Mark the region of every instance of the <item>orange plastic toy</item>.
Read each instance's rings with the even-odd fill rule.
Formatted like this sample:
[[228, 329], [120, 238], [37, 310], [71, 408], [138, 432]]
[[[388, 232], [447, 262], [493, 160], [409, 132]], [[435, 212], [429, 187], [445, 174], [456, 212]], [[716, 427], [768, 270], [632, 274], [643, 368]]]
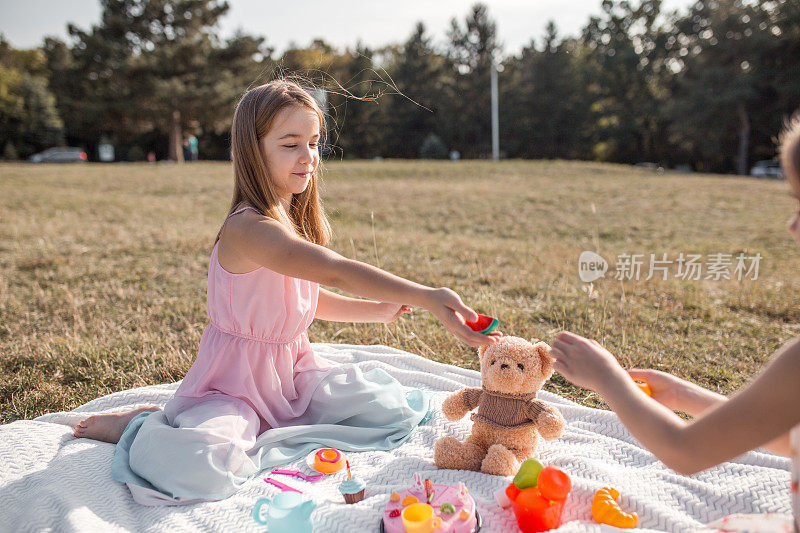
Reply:
[[325, 473], [334, 473], [340, 471], [345, 465], [345, 458], [341, 452], [332, 448], [324, 448], [317, 451], [314, 457], [314, 467], [318, 472]]
[[635, 381], [636, 385], [646, 394], [651, 397], [652, 397], [652, 391], [648, 384], [644, 382]]
[[635, 528], [638, 522], [638, 516], [635, 512], [629, 513], [622, 511], [616, 499], [619, 497], [619, 491], [609, 487], [605, 487], [597, 491], [593, 499], [591, 510], [593, 516], [596, 522], [609, 525], [620, 528]]

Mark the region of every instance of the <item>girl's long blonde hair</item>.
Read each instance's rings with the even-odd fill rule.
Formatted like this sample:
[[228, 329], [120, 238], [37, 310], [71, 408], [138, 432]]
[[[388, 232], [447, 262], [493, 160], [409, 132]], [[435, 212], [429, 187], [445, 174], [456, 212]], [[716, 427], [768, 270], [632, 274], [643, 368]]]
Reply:
[[[231, 149], [234, 172], [234, 190], [229, 215], [242, 205], [250, 205], [265, 215], [282, 223], [310, 242], [325, 245], [330, 240], [331, 230], [323, 209], [318, 190], [318, 167], [314, 172], [307, 188], [302, 193], [293, 195], [288, 214], [284, 208], [274, 190], [258, 140], [265, 136], [272, 126], [276, 116], [286, 107], [295, 106], [312, 109], [320, 119], [320, 129], [324, 128], [324, 115], [314, 99], [297, 83], [282, 79], [277, 79], [249, 90], [238, 103], [233, 120], [231, 132]], [[220, 239], [221, 228], [215, 242]]]

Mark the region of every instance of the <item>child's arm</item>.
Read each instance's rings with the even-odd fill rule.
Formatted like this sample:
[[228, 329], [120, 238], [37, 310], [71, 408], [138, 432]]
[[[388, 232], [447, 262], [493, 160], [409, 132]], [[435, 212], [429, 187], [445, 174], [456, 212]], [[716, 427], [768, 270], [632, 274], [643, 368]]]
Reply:
[[674, 411], [681, 411], [696, 418], [709, 409], [727, 401], [725, 396], [708, 390], [698, 385], [681, 379], [668, 373], [650, 369], [631, 369], [627, 371], [633, 379], [647, 383], [651, 390], [653, 399]]
[[[651, 390], [653, 399], [674, 411], [681, 411], [695, 417], [727, 401], [727, 397], [684, 380], [665, 372], [649, 369], [631, 369], [627, 371], [633, 379], [647, 383]], [[789, 434], [785, 434], [761, 447], [776, 453], [788, 456], [790, 453]]]
[[315, 319], [340, 322], [378, 322], [385, 323], [392, 322], [401, 315], [412, 312], [412, 308], [406, 305], [368, 300], [351, 298], [328, 291], [320, 288], [318, 302], [315, 315]]
[[361, 297], [399, 304], [406, 304], [425, 308], [437, 317], [449, 332], [473, 347], [497, 343], [496, 337], [475, 332], [464, 323], [464, 319], [472, 321], [477, 320], [477, 313], [464, 304], [456, 293], [449, 289], [428, 287], [405, 279], [364, 263], [348, 259], [325, 247], [311, 243], [294, 234], [278, 221], [249, 212], [230, 219], [225, 232], [226, 242], [252, 261], [278, 273], [335, 287]]
[[592, 389], [601, 394], [631, 433], [650, 451], [672, 469], [683, 474], [691, 474], [723, 462], [778, 438], [800, 422], [800, 389], [797, 385], [800, 375], [800, 341], [782, 348], [755, 380], [728, 400], [713, 408], [688, 424], [666, 407], [652, 400], [641, 391], [612, 355], [596, 342], [567, 332], [559, 334], [551, 349], [551, 355], [556, 359], [555, 370], [574, 383]]

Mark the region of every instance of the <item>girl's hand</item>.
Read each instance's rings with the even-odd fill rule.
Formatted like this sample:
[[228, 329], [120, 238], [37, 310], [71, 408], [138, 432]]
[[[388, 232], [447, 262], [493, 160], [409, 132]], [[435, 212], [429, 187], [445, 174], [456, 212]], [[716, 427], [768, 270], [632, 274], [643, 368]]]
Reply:
[[385, 302], [377, 303], [376, 318], [376, 322], [391, 323], [403, 314], [409, 314], [414, 310], [411, 306]]
[[634, 380], [646, 383], [649, 387], [652, 393], [652, 398], [673, 411], [678, 410], [685, 410], [681, 398], [685, 395], [685, 391], [690, 388], [694, 387], [694, 385], [668, 373], [656, 370], [648, 369], [631, 369], [627, 371]]
[[571, 382], [579, 386], [590, 389], [602, 394], [602, 390], [621, 379], [630, 379], [611, 353], [594, 340], [590, 340], [569, 332], [561, 332], [557, 336], [551, 347], [550, 355], [555, 358], [554, 369]]
[[449, 332], [467, 344], [473, 347], [486, 346], [496, 343], [501, 335], [498, 331], [489, 335], [485, 335], [475, 332], [465, 324], [465, 320], [474, 322], [478, 317], [477, 313], [463, 303], [457, 293], [447, 288], [439, 288], [430, 290], [425, 299], [425, 308], [438, 318]]
[[627, 372], [633, 379], [646, 382], [650, 388], [654, 399], [666, 407], [674, 411], [681, 411], [695, 417], [699, 416], [707, 410], [727, 401], [725, 396], [706, 389], [696, 384], [689, 382], [667, 373], [655, 370], [632, 369]]

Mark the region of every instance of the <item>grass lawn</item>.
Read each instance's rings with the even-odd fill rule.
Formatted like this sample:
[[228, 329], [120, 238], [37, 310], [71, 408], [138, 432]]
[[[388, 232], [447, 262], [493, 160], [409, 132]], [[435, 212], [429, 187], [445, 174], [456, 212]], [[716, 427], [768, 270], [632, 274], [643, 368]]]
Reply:
[[[798, 250], [783, 226], [795, 208], [784, 183], [728, 176], [660, 174], [618, 165], [554, 161], [457, 162], [328, 162], [323, 185], [325, 204], [335, 231], [334, 250], [426, 284], [452, 287], [476, 310], [499, 317], [504, 333], [550, 341], [559, 330], [568, 329], [600, 340], [627, 365], [662, 368], [726, 394], [744, 384], [779, 346], [800, 332]], [[0, 165], [0, 422], [33, 417], [49, 411], [68, 410], [95, 397], [124, 389], [181, 379], [193, 360], [206, 321], [205, 298], [209, 253], [230, 201], [233, 169], [226, 163], [199, 163], [179, 166], [166, 164]], [[426, 311], [420, 310], [390, 326], [316, 322], [310, 330], [311, 341], [366, 344], [383, 343], [439, 361], [477, 369], [476, 352], [448, 335]], [[614, 280], [614, 264], [620, 254], [666, 254], [669, 260], [683, 254], [734, 254], [761, 255], [758, 280], [687, 280], [676, 278], [677, 264], [669, 266], [669, 280], [647, 280], [647, 260], [639, 280]], [[596, 251], [612, 264], [608, 273], [590, 287], [578, 277], [578, 255], [585, 250]], [[594, 393], [573, 387], [556, 375], [545, 388], [587, 405], [603, 406]]]

